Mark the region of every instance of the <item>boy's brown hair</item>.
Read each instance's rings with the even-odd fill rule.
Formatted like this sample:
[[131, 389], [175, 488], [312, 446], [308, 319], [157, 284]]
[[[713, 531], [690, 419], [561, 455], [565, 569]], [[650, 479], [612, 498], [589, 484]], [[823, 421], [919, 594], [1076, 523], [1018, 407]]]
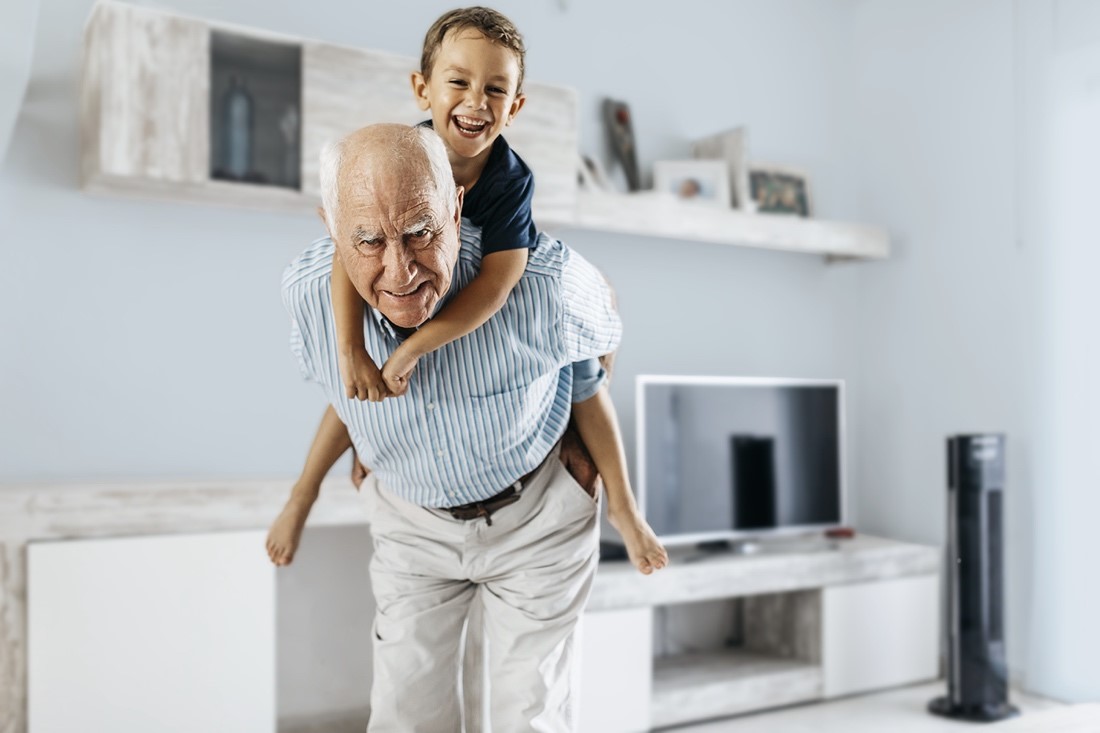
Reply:
[[435, 58], [442, 43], [448, 32], [470, 28], [478, 31], [492, 42], [500, 45], [510, 50], [516, 55], [519, 71], [516, 94], [522, 90], [525, 68], [525, 49], [522, 36], [511, 21], [499, 12], [487, 7], [476, 6], [449, 11], [436, 20], [426, 33], [421, 58], [421, 73], [425, 79], [429, 79]]

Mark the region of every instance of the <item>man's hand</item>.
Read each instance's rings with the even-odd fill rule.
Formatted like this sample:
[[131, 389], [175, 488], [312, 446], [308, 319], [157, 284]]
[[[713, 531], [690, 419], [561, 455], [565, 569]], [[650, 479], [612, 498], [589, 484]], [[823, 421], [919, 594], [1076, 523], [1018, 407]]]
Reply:
[[593, 460], [571, 421], [561, 441], [560, 460], [571, 475], [585, 490], [589, 495], [595, 497], [600, 482], [600, 478]]
[[360, 489], [363, 482], [370, 472], [361, 462], [356, 451], [353, 446], [352, 451], [352, 464], [351, 479], [357, 491]]

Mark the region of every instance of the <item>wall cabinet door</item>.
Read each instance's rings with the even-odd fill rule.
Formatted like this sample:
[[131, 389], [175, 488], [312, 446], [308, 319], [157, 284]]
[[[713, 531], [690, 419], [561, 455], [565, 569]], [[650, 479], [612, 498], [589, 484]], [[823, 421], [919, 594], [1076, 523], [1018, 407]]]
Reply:
[[199, 731], [274, 732], [276, 723], [275, 686], [275, 572], [263, 549], [265, 531], [29, 543], [28, 548], [28, 709], [30, 733], [70, 733], [74, 731], [109, 731], [113, 733], [195, 733]]
[[130, 179], [147, 184], [201, 184], [208, 179], [209, 137], [210, 30], [203, 22], [118, 3], [102, 3], [95, 8], [86, 29], [82, 96], [83, 172], [86, 185]]
[[934, 679], [939, 675], [940, 632], [940, 586], [937, 574], [830, 587], [822, 589], [824, 690], [826, 698]]
[[652, 608], [647, 607], [617, 611], [587, 612], [582, 616], [580, 630], [581, 635], [580, 712], [579, 730], [583, 733], [639, 733], [650, 729], [651, 690], [653, 662], [652, 635]]

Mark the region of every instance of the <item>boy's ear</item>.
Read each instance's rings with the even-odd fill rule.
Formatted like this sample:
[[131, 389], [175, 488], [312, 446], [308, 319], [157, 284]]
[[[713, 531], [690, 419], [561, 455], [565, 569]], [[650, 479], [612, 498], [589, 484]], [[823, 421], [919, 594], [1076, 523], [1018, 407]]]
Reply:
[[411, 83], [414, 95], [420, 110], [425, 111], [430, 108], [430, 102], [427, 91], [427, 82], [421, 72], [413, 72], [411, 76]]
[[506, 126], [511, 125], [511, 124], [515, 117], [524, 106], [526, 99], [525, 94], [519, 93], [514, 98], [508, 114]]
[[454, 215], [456, 228], [460, 233], [461, 212], [464, 199], [464, 187], [459, 184], [456, 188], [456, 200], [455, 213]]

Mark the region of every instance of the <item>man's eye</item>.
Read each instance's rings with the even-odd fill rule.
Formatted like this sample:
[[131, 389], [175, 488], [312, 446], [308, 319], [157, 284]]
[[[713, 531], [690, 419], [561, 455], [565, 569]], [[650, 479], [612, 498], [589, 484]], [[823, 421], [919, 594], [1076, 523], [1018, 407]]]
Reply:
[[360, 239], [357, 244], [357, 247], [361, 249], [375, 249], [382, 245], [382, 239]]
[[426, 228], [412, 232], [410, 236], [414, 239], [419, 240], [425, 239], [429, 237], [431, 233], [430, 229]]

